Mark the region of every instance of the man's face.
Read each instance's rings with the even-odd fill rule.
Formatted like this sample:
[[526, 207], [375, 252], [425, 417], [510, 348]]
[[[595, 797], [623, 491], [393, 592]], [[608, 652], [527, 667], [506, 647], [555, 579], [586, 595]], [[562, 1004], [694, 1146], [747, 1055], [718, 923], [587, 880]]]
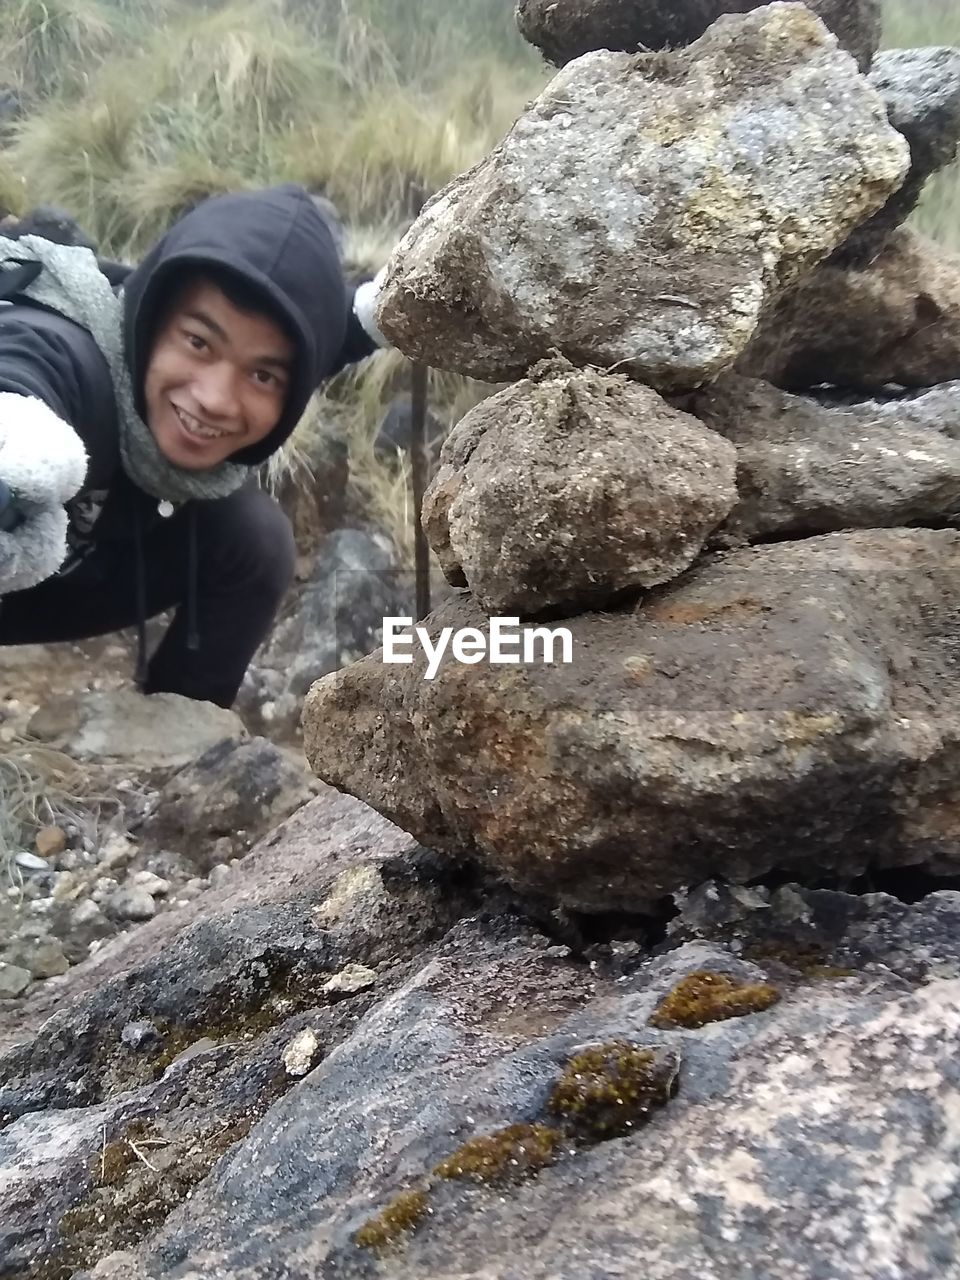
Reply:
[[295, 353], [293, 345], [279, 325], [267, 316], [237, 309], [214, 283], [201, 280], [184, 288], [156, 336], [145, 377], [144, 391], [148, 425], [166, 461], [191, 471], [212, 468], [236, 452], [263, 440], [276, 427], [284, 408]]

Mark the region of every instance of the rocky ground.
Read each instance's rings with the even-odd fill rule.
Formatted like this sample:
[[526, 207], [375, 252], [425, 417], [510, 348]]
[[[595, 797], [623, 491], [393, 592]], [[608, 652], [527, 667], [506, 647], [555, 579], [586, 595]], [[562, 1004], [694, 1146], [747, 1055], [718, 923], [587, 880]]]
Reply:
[[[875, 6], [773, 4], [720, 18], [686, 49], [673, 49], [668, 30], [614, 31], [608, 0], [523, 5], [523, 29], [562, 69], [501, 145], [425, 208], [390, 265], [381, 320], [401, 351], [435, 366], [514, 383], [463, 417], [444, 444], [425, 504], [427, 532], [452, 588], [424, 624], [486, 631], [503, 610], [564, 620], [573, 640], [572, 663], [410, 665], [394, 670], [374, 651], [383, 615], [411, 612], [412, 584], [375, 531], [332, 525], [232, 712], [134, 696], [112, 683], [122, 644], [99, 650], [101, 686], [32, 698], [24, 679], [5, 731], [114, 797], [96, 829], [48, 813], [13, 859], [16, 926], [0, 974], [0, 1280], [406, 1280], [578, 1280], [640, 1274], [655, 1280], [954, 1280], [960, 1248], [960, 782], [956, 566], [960, 552], [958, 266], [901, 225], [926, 180], [956, 152], [960, 129], [960, 53], [943, 49], [876, 58]], [[578, 31], [595, 47], [570, 61]], [[75, 676], [89, 654], [60, 659]]]

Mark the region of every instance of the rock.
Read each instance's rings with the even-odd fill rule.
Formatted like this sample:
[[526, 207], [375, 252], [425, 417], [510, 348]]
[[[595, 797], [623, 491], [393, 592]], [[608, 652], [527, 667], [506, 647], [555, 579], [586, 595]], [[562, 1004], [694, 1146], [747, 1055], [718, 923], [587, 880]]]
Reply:
[[879, 252], [891, 232], [903, 223], [913, 211], [929, 178], [954, 160], [960, 138], [960, 49], [949, 47], [885, 50], [876, 57], [868, 80], [883, 97], [891, 124], [908, 139], [911, 155], [910, 170], [902, 187], [837, 250], [834, 256], [836, 261], [866, 265]]
[[145, 891], [154, 897], [167, 895], [171, 888], [170, 881], [146, 870], [142, 870], [133, 873], [128, 879], [131, 886]]
[[773, 4], [742, 17], [723, 18], [687, 51], [639, 56], [597, 51], [564, 67], [491, 154], [431, 200], [392, 254], [377, 315], [386, 338], [413, 359], [491, 381], [515, 380], [554, 349], [577, 364], [615, 368], [661, 390], [690, 388], [710, 379], [732, 363], [749, 340], [764, 304], [830, 253], [901, 185], [909, 164], [908, 144], [889, 124], [879, 95], [866, 84], [820, 22], [802, 5]]
[[382, 624], [384, 616], [412, 614], [415, 590], [412, 572], [399, 567], [395, 550], [387, 538], [355, 529], [341, 529], [329, 536], [319, 550], [313, 574], [300, 593], [294, 611], [280, 622], [248, 672], [238, 702], [247, 717], [271, 735], [298, 728], [303, 696], [315, 679], [342, 667], [376, 648], [382, 638]]
[[204, 875], [212, 869], [214, 846], [220, 859], [244, 853], [259, 839], [316, 794], [317, 787], [308, 770], [296, 757], [259, 736], [248, 740], [225, 740], [205, 751], [191, 764], [174, 776], [159, 792], [154, 813], [145, 820], [138, 833], [142, 839], [163, 847], [176, 846], [190, 866]]
[[0, 960], [0, 999], [21, 996], [31, 983], [31, 974], [29, 970]]
[[[960, 833], [951, 799], [960, 782], [951, 746], [960, 710], [951, 659], [960, 532], [915, 529], [855, 531], [749, 549], [696, 564], [681, 581], [652, 591], [636, 607], [564, 619], [571, 638], [571, 662], [514, 666], [441, 663], [433, 679], [424, 679], [426, 658], [415, 649], [412, 666], [387, 666], [377, 653], [313, 687], [304, 707], [305, 751], [316, 775], [362, 799], [432, 848], [475, 853], [518, 889], [585, 911], [651, 910], [662, 896], [714, 876], [743, 882], [777, 870], [856, 875], [867, 865], [925, 865], [936, 874], [955, 874], [960, 860]], [[480, 604], [465, 598], [437, 609], [423, 624], [434, 641], [441, 626], [489, 628]]]
[[[352, 961], [376, 968], [407, 948], [414, 953], [423, 938], [436, 938], [471, 901], [450, 859], [423, 862], [416, 841], [355, 800], [322, 786], [321, 793], [258, 844], [243, 860], [242, 870], [213, 894], [205, 893], [206, 880], [191, 881], [199, 896], [176, 911], [163, 911], [139, 927], [110, 940], [91, 960], [70, 970], [54, 996], [38, 991], [18, 1018], [0, 1018], [0, 1052], [35, 1032], [51, 1015], [60, 1013], [75, 999], [96, 997], [95, 1017], [102, 1020], [100, 1031], [141, 1017], [146, 1006], [179, 1023], [186, 1016], [201, 1021], [221, 1006], [219, 993], [234, 981], [241, 993], [252, 978], [242, 959], [244, 929], [260, 930], [262, 919], [280, 920], [291, 911], [297, 920], [288, 949], [292, 956], [305, 928], [313, 939], [320, 931], [334, 950], [324, 963], [323, 981]], [[123, 995], [107, 987], [131, 968], [159, 964], [155, 1001], [141, 989]], [[197, 930], [174, 982], [168, 967], [173, 940]], [[84, 1076], [84, 1088], [100, 1089], [92, 1076]], [[87, 900], [76, 911], [97, 909]], [[225, 927], [224, 952], [216, 950]], [[326, 1005], [318, 981], [315, 994]], [[231, 947], [239, 957], [234, 969]]]
[[17, 867], [28, 872], [44, 872], [49, 871], [50, 867], [46, 859], [42, 857], [27, 851], [20, 851], [14, 857], [14, 861]]
[[70, 962], [75, 963], [86, 958], [92, 945], [116, 933], [116, 925], [107, 919], [96, 902], [86, 898], [74, 904], [70, 903], [64, 904], [55, 915], [54, 926]]
[[[111, 1138], [132, 1093], [115, 1095], [108, 1104], [24, 1116], [0, 1137], [14, 1212], [4, 1219], [8, 1237], [32, 1225], [51, 1262], [57, 1222], [72, 1203], [78, 1255], [94, 1280], [173, 1280], [176, 1276], [250, 1280], [255, 1276], [475, 1280], [518, 1276], [555, 1280], [638, 1274], [665, 1280], [740, 1280], [746, 1258], [762, 1258], [768, 1274], [806, 1280], [948, 1276], [960, 1245], [958, 1140], [954, 1124], [956, 1039], [960, 1029], [960, 981], [938, 975], [960, 966], [958, 894], [939, 892], [909, 906], [881, 893], [864, 897], [794, 888], [811, 922], [791, 933], [763, 932], [750, 917], [735, 929], [735, 944], [703, 937], [668, 945], [622, 981], [585, 980], [582, 963], [545, 958], [542, 938], [518, 921], [490, 914], [458, 925], [398, 987], [329, 1045], [323, 1061], [265, 1110], [254, 1092], [255, 1124], [233, 1135], [229, 1149], [170, 1204], [125, 1233], [144, 1166], [132, 1158], [117, 1160], [116, 1182], [90, 1190], [74, 1171], [96, 1158], [103, 1112], [109, 1106]], [[766, 1008], [687, 1029], [662, 1030], [650, 1024], [664, 997], [701, 972], [720, 973], [738, 984], [774, 984], [783, 997]], [[167, 1140], [183, 1151], [184, 1096], [210, 1089], [197, 1064], [192, 1091], [181, 1083], [139, 1094], [139, 1116], [162, 1119]], [[213, 1075], [229, 1086], [227, 1109], [256, 1076], [255, 1052]], [[619, 1126], [601, 1104], [612, 1092], [632, 1123]], [[29, 1189], [46, 1177], [46, 1229]]]
[[[759, 6], [763, 0], [634, 0], [631, 4], [618, 0], [518, 0], [516, 13], [519, 32], [551, 62], [559, 66], [590, 51], [604, 49], [625, 51], [675, 49], [696, 41], [719, 16], [730, 13], [744, 13]], [[879, 46], [881, 31], [881, 0], [810, 0], [808, 6], [839, 39], [841, 46], [854, 55], [861, 70], [866, 70]]]
[[103, 901], [103, 909], [107, 915], [119, 921], [141, 921], [151, 919], [156, 913], [157, 905], [153, 897], [146, 889], [135, 887], [123, 887], [109, 894]]
[[306, 1075], [315, 1063], [321, 1048], [319, 1040], [313, 1028], [306, 1028], [291, 1040], [282, 1053], [282, 1059], [288, 1075], [298, 1077]]
[[38, 854], [43, 858], [49, 858], [61, 854], [67, 848], [67, 836], [63, 829], [55, 825], [45, 825], [38, 830], [35, 840], [35, 847]]
[[361, 965], [351, 964], [336, 974], [324, 984], [323, 991], [327, 994], [337, 994], [350, 995], [367, 989], [376, 983], [377, 976], [375, 971]]
[[718, 532], [719, 540], [754, 541], [764, 538], [820, 534], [843, 529], [896, 527], [909, 524], [938, 524], [960, 512], [960, 382], [951, 382], [911, 396], [833, 406], [783, 392], [761, 381], [726, 374], [713, 385], [684, 399], [685, 409], [736, 445], [739, 501]]
[[737, 371], [794, 391], [824, 384], [872, 390], [888, 385], [931, 386], [960, 378], [960, 258], [907, 227], [894, 232], [874, 260], [862, 267], [846, 267], [833, 263], [818, 267], [800, 286], [786, 292], [763, 317], [753, 338], [737, 362]]
[[124, 689], [112, 691], [94, 691], [56, 700], [41, 707], [30, 719], [28, 733], [79, 760], [117, 760], [134, 769], [159, 770], [181, 768], [218, 741], [246, 736], [244, 726], [235, 712], [168, 693], [144, 696], [135, 691]]
[[[329, 1053], [334, 1051], [369, 1010], [372, 998], [363, 992], [349, 1000], [329, 1001], [321, 983], [351, 963], [377, 967], [381, 993], [388, 997], [419, 963], [418, 956], [475, 906], [475, 898], [410, 839], [355, 801], [324, 789], [324, 794], [251, 853], [235, 883], [221, 894], [161, 915], [109, 943], [58, 982], [56, 993], [40, 990], [0, 1021], [0, 1271], [26, 1271], [64, 1246], [58, 1227], [66, 1210], [74, 1208], [68, 1255], [75, 1272], [118, 1246], [150, 1234], [294, 1082], [283, 1066], [281, 1051], [308, 1026]], [[347, 882], [357, 871], [380, 888], [358, 916]], [[126, 1044], [123, 1030], [148, 1020], [160, 1031], [159, 1042]]]
[[7, 949], [6, 960], [16, 967], [28, 970], [32, 978], [41, 980], [62, 975], [69, 969], [69, 962], [62, 945], [57, 939], [42, 938], [38, 939], [26, 939]]
[[[412, 398], [409, 394], [395, 396], [388, 406], [375, 436], [373, 446], [375, 455], [383, 461], [394, 461], [399, 453], [408, 454], [411, 440]], [[426, 414], [425, 427], [426, 444], [431, 453], [436, 452], [446, 433], [446, 426], [429, 409]]]
[[101, 846], [98, 859], [99, 865], [103, 870], [117, 870], [129, 864], [136, 855], [136, 847], [127, 834], [121, 834], [117, 833], [110, 836]]
[[458, 423], [442, 449], [439, 467], [423, 500], [424, 529], [450, 583], [468, 586], [489, 614], [529, 616], [559, 606], [568, 611], [605, 604], [623, 590], [666, 582], [690, 566], [710, 532], [726, 517], [736, 500], [735, 451], [717, 435], [671, 407], [653, 391], [619, 375], [547, 365], [475, 407]]
[[153, 1022], [144, 1019], [127, 1023], [121, 1030], [121, 1040], [123, 1044], [133, 1049], [138, 1050], [162, 1042], [162, 1037]]

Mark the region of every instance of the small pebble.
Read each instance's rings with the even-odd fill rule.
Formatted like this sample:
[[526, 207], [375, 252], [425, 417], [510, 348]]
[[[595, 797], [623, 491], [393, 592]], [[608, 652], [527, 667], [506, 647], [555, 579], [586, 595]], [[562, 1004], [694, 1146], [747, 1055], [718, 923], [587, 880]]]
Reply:
[[61, 853], [66, 849], [67, 841], [66, 833], [61, 827], [54, 825], [43, 826], [38, 832], [35, 841], [35, 848], [41, 856], [47, 858]]
[[320, 1042], [315, 1032], [310, 1028], [306, 1028], [295, 1036], [288, 1044], [281, 1055], [287, 1072], [290, 1076], [299, 1077], [306, 1075], [314, 1064], [320, 1049]]
[[350, 994], [367, 989], [375, 984], [377, 976], [373, 970], [358, 964], [349, 964], [325, 983], [322, 989], [327, 994]]
[[15, 855], [15, 862], [17, 866], [24, 870], [33, 871], [46, 871], [50, 869], [49, 865], [45, 859], [36, 854], [25, 851], [21, 851]]

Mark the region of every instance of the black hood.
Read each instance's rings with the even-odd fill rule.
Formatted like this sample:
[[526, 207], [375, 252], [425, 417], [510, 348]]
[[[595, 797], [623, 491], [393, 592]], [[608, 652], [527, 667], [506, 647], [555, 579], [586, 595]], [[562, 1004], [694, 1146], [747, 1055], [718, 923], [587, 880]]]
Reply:
[[211, 197], [180, 219], [150, 251], [124, 282], [124, 333], [127, 363], [136, 389], [138, 413], [144, 415], [143, 391], [146, 368], [162, 304], [172, 279], [210, 265], [226, 269], [240, 277], [264, 297], [264, 309], [282, 321], [296, 344], [296, 358], [284, 412], [275, 430], [262, 441], [234, 455], [230, 460], [256, 466], [277, 450], [292, 432], [319, 383], [337, 366], [347, 331], [348, 297], [338, 251], [328, 223], [304, 188], [291, 183], [263, 190]]

